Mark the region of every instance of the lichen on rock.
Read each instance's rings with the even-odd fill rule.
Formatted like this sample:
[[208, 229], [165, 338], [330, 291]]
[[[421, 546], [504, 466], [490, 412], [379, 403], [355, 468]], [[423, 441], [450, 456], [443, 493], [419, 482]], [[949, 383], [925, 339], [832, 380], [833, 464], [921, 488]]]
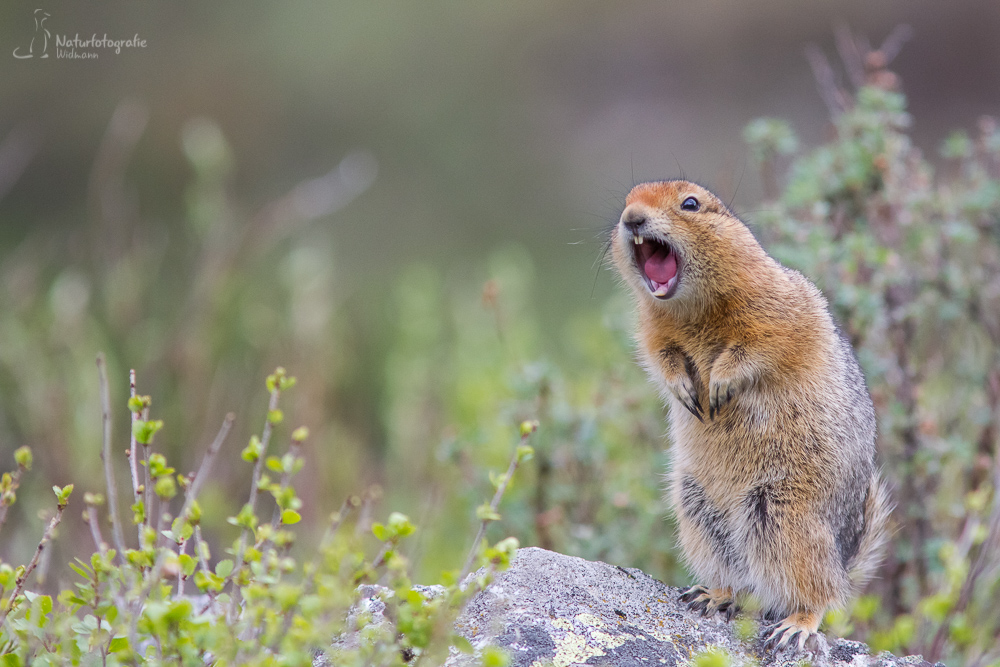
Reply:
[[[473, 598], [457, 622], [457, 630], [471, 642], [477, 653], [487, 646], [500, 646], [510, 653], [512, 667], [528, 667], [584, 665], [612, 665], [626, 667], [691, 664], [698, 655], [711, 649], [723, 651], [732, 665], [798, 666], [806, 658], [814, 667], [835, 666], [868, 667], [898, 665], [931, 666], [918, 656], [902, 658], [885, 653], [873, 657], [865, 644], [842, 639], [823, 642], [816, 652], [795, 655], [789, 652], [774, 654], [762, 651], [756, 640], [743, 641], [722, 617], [705, 618], [689, 611], [678, 600], [679, 590], [663, 584], [639, 570], [592, 562], [535, 548], [520, 549], [510, 568], [497, 576], [490, 586]], [[450, 667], [469, 667], [480, 664], [476, 656], [454, 652], [446, 664]]]

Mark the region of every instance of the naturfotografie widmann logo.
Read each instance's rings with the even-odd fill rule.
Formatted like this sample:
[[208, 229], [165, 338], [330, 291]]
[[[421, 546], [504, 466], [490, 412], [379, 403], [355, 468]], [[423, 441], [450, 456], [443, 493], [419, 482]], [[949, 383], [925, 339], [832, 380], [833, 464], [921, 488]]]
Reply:
[[[136, 33], [133, 37], [125, 39], [111, 39], [106, 33], [101, 37], [94, 33], [88, 38], [81, 38], [80, 33], [71, 36], [64, 34], [56, 34], [54, 40], [56, 59], [98, 59], [101, 50], [113, 50], [117, 56], [123, 49], [134, 48], [145, 48], [147, 41]], [[27, 48], [20, 47], [14, 48], [13, 55], [16, 59], [49, 58], [49, 48], [53, 37], [45, 23], [52, 15], [42, 9], [35, 9], [34, 14], [35, 32]]]

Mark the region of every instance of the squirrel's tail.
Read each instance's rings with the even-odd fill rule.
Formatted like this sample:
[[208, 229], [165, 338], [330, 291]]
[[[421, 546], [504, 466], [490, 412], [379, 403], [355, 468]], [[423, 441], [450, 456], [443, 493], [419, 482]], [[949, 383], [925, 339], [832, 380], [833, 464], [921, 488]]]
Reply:
[[888, 521], [893, 508], [886, 485], [877, 472], [871, 478], [864, 510], [864, 528], [856, 554], [849, 564], [848, 568], [850, 580], [857, 590], [862, 588], [872, 576], [881, 559], [883, 549], [889, 537]]

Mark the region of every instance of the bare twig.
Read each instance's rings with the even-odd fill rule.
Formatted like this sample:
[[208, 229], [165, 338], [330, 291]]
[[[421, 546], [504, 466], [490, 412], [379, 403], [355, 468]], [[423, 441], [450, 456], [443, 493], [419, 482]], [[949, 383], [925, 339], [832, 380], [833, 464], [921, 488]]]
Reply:
[[[506, 473], [498, 486], [490, 505], [491, 513], [495, 514], [503, 495], [521, 460], [521, 453], [518, 447], [512, 457]], [[485, 517], [481, 522], [480, 526], [459, 578], [460, 580], [469, 574], [474, 563], [481, 543], [491, 519]], [[522, 435], [518, 445], [524, 445], [537, 426], [537, 421], [529, 431], [522, 426]]]
[[865, 74], [864, 57], [852, 32], [846, 23], [839, 23], [835, 29], [835, 36], [838, 54], [839, 54], [852, 85], [856, 88], [862, 87], [865, 82]]
[[101, 455], [103, 463], [108, 496], [108, 509], [112, 524], [112, 532], [119, 559], [124, 559], [125, 549], [125, 542], [122, 527], [118, 513], [118, 495], [116, 482], [114, 477], [111, 453], [112, 429], [110, 397], [105, 357], [103, 353], [99, 353], [96, 360], [99, 376], [103, 423], [103, 444]]
[[[182, 566], [179, 565], [177, 575], [177, 596], [181, 598], [184, 594], [184, 583], [186, 579], [186, 576], [183, 571]], [[183, 540], [179, 543], [178, 556], [181, 556], [185, 554], [188, 542], [187, 540]]]
[[185, 502], [178, 516], [185, 517], [196, 499], [200, 489], [209, 475], [215, 458], [231, 429], [235, 417], [234, 413], [228, 413], [225, 418], [215, 438], [209, 447], [193, 480], [185, 493]]
[[37, 566], [43, 551], [52, 538], [57, 527], [61, 521], [62, 515], [66, 507], [65, 503], [57, 506], [56, 514], [50, 521], [41, 539], [31, 560], [20, 577], [16, 581], [16, 585], [8, 600], [8, 604], [0, 613], [0, 626], [2, 626], [11, 611], [15, 608], [18, 599], [23, 592], [25, 584], [29, 576]]
[[[203, 540], [201, 532], [200, 525], [195, 524], [194, 528], [195, 554], [199, 564], [199, 569], [206, 574], [210, 574], [211, 570], [203, 548]], [[204, 613], [208, 611], [215, 602], [216, 594], [211, 588], [206, 591], [209, 599], [208, 603], [201, 609], [200, 613]]]
[[[151, 516], [153, 512], [153, 502], [152, 483], [149, 465], [150, 446], [149, 443], [142, 443], [142, 451], [144, 472], [143, 475], [143, 513], [144, 519], [138, 527], [139, 533], [140, 547], [143, 543], [143, 529], [151, 525]], [[142, 421], [149, 421], [149, 407], [143, 409], [141, 416]]]
[[[141, 498], [137, 454], [137, 443], [135, 433], [135, 424], [138, 418], [136, 412], [130, 410], [131, 421], [129, 457], [134, 502], [138, 503]], [[136, 374], [135, 369], [130, 369], [130, 398], [136, 398]]]
[[107, 545], [102, 536], [99, 524], [99, 512], [98, 507], [92, 504], [88, 504], [86, 510], [86, 517], [96, 548], [102, 555], [106, 553], [107, 549]]
[[349, 514], [361, 505], [361, 499], [355, 495], [351, 495], [346, 498], [337, 512], [332, 515], [323, 536], [320, 541], [319, 546], [321, 550], [330, 543]]
[[[277, 408], [281, 390], [279, 386], [280, 382], [276, 381], [270, 395], [267, 415], [261, 438], [260, 452], [255, 464], [251, 482], [251, 488], [247, 505], [249, 506], [251, 513], [255, 511], [259, 483], [269, 442], [273, 431], [272, 414]], [[243, 567], [250, 530], [244, 527], [241, 534], [234, 571], [230, 576], [231, 577]], [[231, 595], [231, 600], [228, 615], [230, 621], [235, 621], [236, 612], [240, 604], [239, 588], [235, 587]]]
[[819, 89], [820, 94], [833, 119], [839, 116], [849, 107], [849, 102], [842, 90], [837, 85], [835, 73], [820, 49], [816, 45], [811, 45], [806, 48], [805, 53], [811, 67]]
[[913, 37], [913, 28], [907, 24], [901, 24], [894, 28], [879, 47], [878, 51], [882, 53], [887, 66], [897, 56], [905, 43]]
[[[259, 483], [264, 464], [269, 443], [273, 430], [273, 426], [270, 415], [277, 409], [281, 389], [276, 385], [270, 395], [267, 418], [262, 432], [260, 454], [255, 463], [248, 502], [251, 512], [255, 511]], [[241, 538], [237, 560], [237, 567], [241, 566], [245, 553], [249, 531], [244, 528]]]

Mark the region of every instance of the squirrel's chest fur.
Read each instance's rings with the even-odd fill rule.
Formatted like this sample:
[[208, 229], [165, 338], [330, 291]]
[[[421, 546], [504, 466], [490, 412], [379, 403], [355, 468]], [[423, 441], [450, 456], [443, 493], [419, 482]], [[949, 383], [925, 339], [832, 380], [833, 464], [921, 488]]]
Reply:
[[[683, 406], [667, 388], [661, 367], [665, 349], [672, 349], [684, 359], [684, 367], [701, 405], [707, 405], [712, 368], [722, 351], [740, 342], [731, 335], [741, 327], [662, 326], [640, 330], [640, 347], [644, 365], [670, 407], [671, 465], [670, 477], [673, 502], [680, 511], [683, 486], [697, 485], [712, 504], [731, 521], [739, 521], [743, 508], [762, 487], [794, 490], [800, 503], [822, 502], [831, 478], [840, 474], [852, 453], [845, 443], [858, 442], [858, 435], [843, 416], [855, 401], [837, 388], [846, 385], [847, 365], [837, 352], [807, 333], [814, 322], [786, 325], [783, 358], [778, 358], [776, 370], [766, 373], [744, 389], [712, 419], [697, 416]], [[798, 330], [803, 333], [799, 340], [789, 340]]]

